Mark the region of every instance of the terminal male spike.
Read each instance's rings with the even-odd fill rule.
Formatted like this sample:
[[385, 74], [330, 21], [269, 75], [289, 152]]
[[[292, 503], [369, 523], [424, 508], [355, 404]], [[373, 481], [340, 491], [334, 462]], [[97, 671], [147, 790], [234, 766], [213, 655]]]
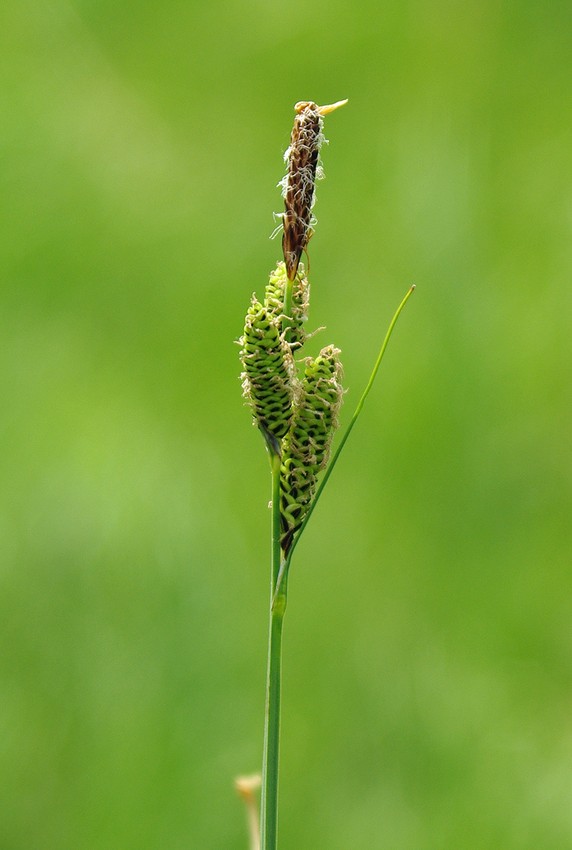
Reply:
[[288, 280], [293, 281], [296, 276], [301, 256], [312, 236], [314, 220], [312, 214], [315, 197], [315, 184], [317, 177], [321, 176], [319, 165], [319, 150], [324, 139], [323, 132], [323, 117], [347, 103], [347, 99], [332, 104], [321, 106], [309, 101], [302, 101], [295, 104], [295, 118], [289, 147], [286, 152], [287, 172], [281, 183], [285, 206], [283, 217], [283, 232], [282, 247]]

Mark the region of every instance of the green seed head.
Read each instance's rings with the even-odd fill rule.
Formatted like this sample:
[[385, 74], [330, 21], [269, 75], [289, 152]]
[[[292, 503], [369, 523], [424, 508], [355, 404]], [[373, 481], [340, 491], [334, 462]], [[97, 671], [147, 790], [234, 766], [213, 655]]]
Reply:
[[300, 406], [299, 417], [297, 423], [298, 437], [305, 433], [307, 444], [314, 449], [318, 469], [322, 469], [327, 465], [332, 438], [338, 424], [338, 414], [344, 393], [341, 385], [342, 367], [339, 358], [340, 350], [332, 346], [326, 346], [315, 359], [307, 358], [303, 386], [307, 404]]
[[318, 473], [327, 465], [332, 439], [338, 424], [338, 414], [343, 394], [341, 382], [342, 371], [338, 349], [328, 345], [315, 359], [308, 358], [290, 429], [284, 441], [281, 471], [281, 509], [283, 534], [282, 547], [286, 555], [296, 533], [308, 510], [316, 490]]
[[288, 281], [284, 262], [280, 262], [270, 275], [269, 282], [266, 288], [264, 304], [270, 315], [278, 321], [282, 322], [288, 330], [288, 341], [293, 349], [301, 347], [305, 343], [306, 335], [303, 327], [307, 319], [310, 286], [304, 270], [304, 265], [300, 263], [297, 274], [292, 285], [292, 297], [291, 316], [284, 316], [284, 309], [285, 291]]
[[291, 421], [295, 382], [293, 361], [290, 348], [281, 335], [280, 325], [265, 306], [260, 304], [254, 296], [246, 315], [244, 333], [240, 340], [241, 348], [240, 355], [243, 367], [242, 380], [243, 391], [252, 408], [255, 423], [262, 431], [271, 449], [279, 454], [280, 442], [287, 432]]

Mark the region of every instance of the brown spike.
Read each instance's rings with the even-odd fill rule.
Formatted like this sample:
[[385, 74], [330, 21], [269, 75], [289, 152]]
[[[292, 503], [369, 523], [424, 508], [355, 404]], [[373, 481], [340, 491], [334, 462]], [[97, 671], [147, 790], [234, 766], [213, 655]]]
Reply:
[[284, 186], [285, 212], [283, 218], [284, 230], [282, 244], [287, 275], [290, 281], [295, 278], [302, 253], [305, 249], [311, 236], [311, 217], [323, 119], [319, 113], [317, 105], [310, 102], [304, 102], [296, 105], [296, 115], [292, 132], [288, 160], [288, 171]]
[[322, 140], [323, 116], [344, 105], [348, 100], [343, 100], [329, 105], [321, 106], [309, 101], [298, 102], [295, 106], [296, 115], [292, 132], [290, 146], [287, 152], [288, 164], [287, 174], [282, 182], [285, 205], [282, 246], [288, 279], [294, 281], [302, 253], [306, 248], [312, 233], [312, 209], [314, 201], [315, 183], [319, 159], [319, 151]]

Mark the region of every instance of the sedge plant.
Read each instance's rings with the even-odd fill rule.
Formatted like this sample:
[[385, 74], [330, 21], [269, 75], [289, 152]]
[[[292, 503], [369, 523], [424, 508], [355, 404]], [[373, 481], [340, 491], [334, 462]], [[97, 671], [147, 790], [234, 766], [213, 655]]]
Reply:
[[285, 208], [281, 220], [283, 258], [271, 273], [261, 300], [254, 294], [246, 314], [243, 336], [239, 339], [243, 392], [253, 413], [253, 420], [263, 436], [270, 464], [271, 478], [271, 568], [269, 628], [260, 813], [260, 850], [276, 850], [278, 829], [278, 789], [280, 734], [282, 636], [292, 556], [371, 389], [395, 324], [413, 289], [408, 291], [393, 317], [366, 387], [334, 454], [331, 449], [343, 396], [340, 350], [333, 345], [324, 346], [316, 357], [301, 357], [307, 335], [305, 328], [308, 315], [310, 288], [307, 270], [301, 260], [314, 230], [315, 181], [323, 174], [320, 160], [324, 116], [345, 104], [345, 100], [326, 106], [305, 101], [295, 104], [295, 118], [289, 146], [285, 153], [286, 173], [280, 184]]

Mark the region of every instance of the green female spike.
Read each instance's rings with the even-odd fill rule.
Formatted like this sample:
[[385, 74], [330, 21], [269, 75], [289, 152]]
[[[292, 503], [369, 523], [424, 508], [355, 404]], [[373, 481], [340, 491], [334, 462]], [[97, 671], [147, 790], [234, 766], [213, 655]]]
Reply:
[[341, 384], [342, 368], [337, 347], [329, 346], [321, 350], [317, 358], [306, 360], [305, 374], [300, 386], [300, 396], [295, 408], [291, 427], [284, 441], [281, 470], [281, 502], [282, 550], [287, 555], [296, 532], [299, 528], [309, 508], [316, 489], [318, 473], [327, 465], [332, 439], [338, 424], [338, 414], [344, 392]]
[[289, 284], [285, 264], [282, 260], [270, 275], [269, 282], [265, 291], [264, 305], [271, 316], [282, 323], [286, 331], [286, 337], [292, 349], [299, 349], [304, 343], [306, 339], [304, 325], [307, 320], [309, 301], [310, 288], [303, 263], [299, 264], [298, 271], [292, 286], [291, 303], [289, 309], [290, 315], [285, 315], [285, 308], [286, 292]]
[[241, 348], [240, 356], [244, 370], [241, 376], [244, 395], [251, 405], [255, 423], [261, 430], [271, 451], [280, 456], [280, 442], [287, 432], [291, 421], [295, 382], [295, 370], [290, 347], [283, 339], [279, 322], [275, 320], [266, 307], [260, 304], [254, 296], [246, 315], [244, 333], [240, 340]]

